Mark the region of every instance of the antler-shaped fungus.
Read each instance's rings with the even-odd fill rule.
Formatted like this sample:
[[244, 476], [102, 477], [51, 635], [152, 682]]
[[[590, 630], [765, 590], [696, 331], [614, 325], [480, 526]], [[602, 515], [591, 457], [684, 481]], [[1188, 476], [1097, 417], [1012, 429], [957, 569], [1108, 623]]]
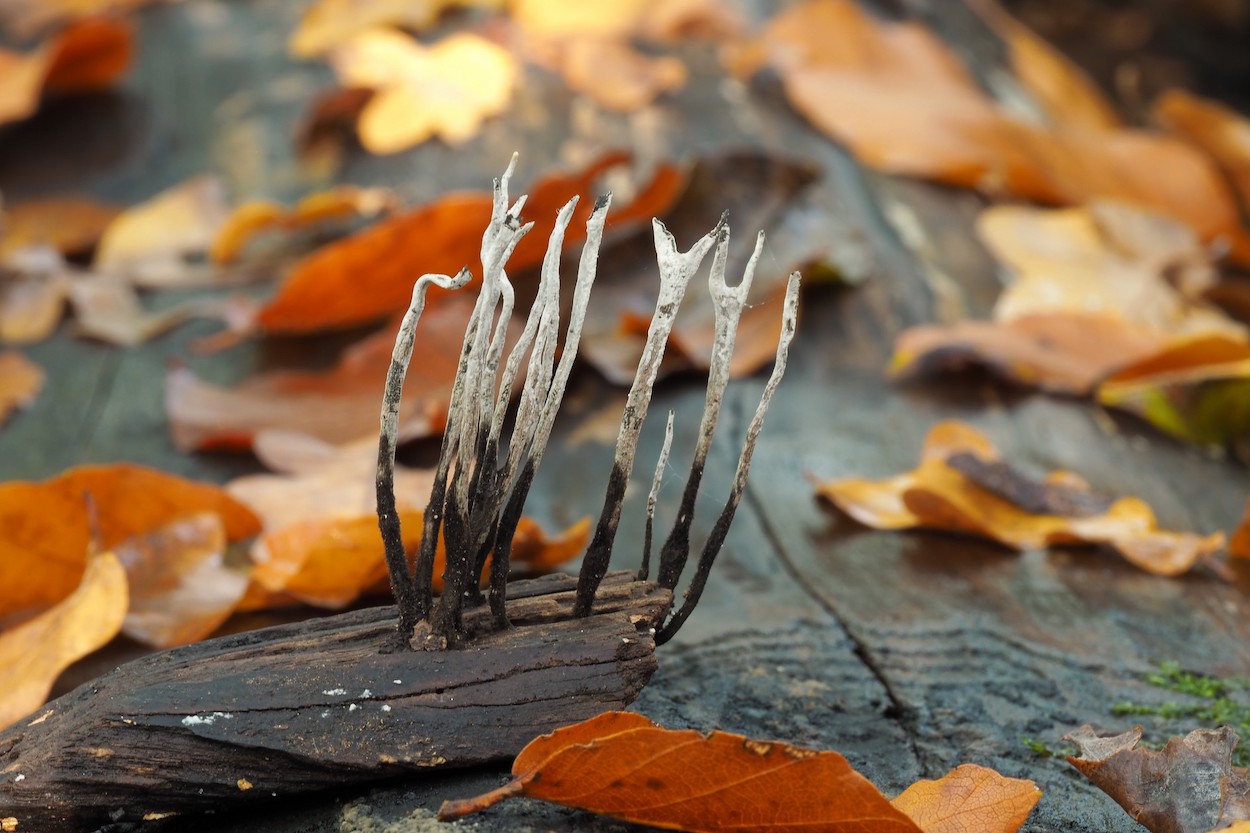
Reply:
[[[415, 649], [440, 649], [464, 642], [463, 615], [465, 601], [480, 597], [479, 585], [490, 553], [489, 601], [495, 628], [508, 627], [505, 605], [511, 540], [549, 438], [578, 347], [611, 196], [600, 197], [588, 220], [570, 316], [558, 365], [553, 366], [560, 319], [560, 264], [563, 242], [577, 199], [561, 208], [547, 245], [538, 292], [521, 335], [498, 376], [514, 295], [504, 267], [513, 249], [534, 224], [520, 224], [524, 195], [509, 208], [508, 184], [516, 164], [515, 154], [503, 176], [494, 182], [493, 213], [482, 242], [483, 283], [466, 330], [433, 489], [425, 513], [420, 548], [412, 572], [404, 552], [393, 490], [394, 458], [400, 395], [428, 285], [459, 289], [469, 281], [467, 268], [457, 276], [425, 275], [416, 282], [411, 306], [401, 325], [383, 399], [377, 481], [379, 522], [398, 608], [400, 637]], [[600, 517], [579, 574], [574, 615], [588, 616], [608, 566], [637, 446], [667, 342], [689, 282], [712, 251], [709, 284], [715, 306], [715, 335], [705, 405], [692, 464], [675, 523], [659, 554], [658, 584], [670, 590], [678, 584], [688, 558], [694, 507], [728, 379], [738, 323], [765, 240], [761, 231], [740, 283], [730, 288], [725, 277], [730, 232], [724, 215], [716, 227], [685, 253], [660, 221], [653, 222], [661, 286], [645, 345], [626, 403]], [[657, 633], [659, 643], [675, 634], [697, 602], [740, 501], [762, 419], [783, 372], [796, 321], [799, 274], [789, 277], [775, 366], [748, 429], [731, 491], [701, 555], [684, 604]], [[641, 581], [648, 576], [656, 494], [672, 441], [672, 413], [648, 503]], [[505, 416], [515, 380], [527, 351], [529, 360], [505, 460], [499, 460]], [[444, 591], [436, 603], [432, 595], [434, 558], [441, 529], [446, 545]]]

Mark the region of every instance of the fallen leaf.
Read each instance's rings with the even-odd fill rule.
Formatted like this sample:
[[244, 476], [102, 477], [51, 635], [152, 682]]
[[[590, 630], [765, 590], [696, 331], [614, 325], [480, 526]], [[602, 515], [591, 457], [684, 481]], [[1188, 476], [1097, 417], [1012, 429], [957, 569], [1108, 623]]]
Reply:
[[1001, 205], [982, 212], [976, 227], [987, 248], [1015, 274], [994, 305], [993, 322], [963, 321], [948, 325], [924, 325], [906, 330], [898, 337], [889, 373], [896, 379], [971, 364], [983, 366], [1007, 379], [1057, 392], [1089, 394], [1104, 377], [1170, 349], [1173, 344], [1208, 334], [1232, 341], [1246, 341], [1247, 328], [1204, 300], [1217, 277], [1206, 250], [1188, 228], [1171, 220], [1118, 204], [1097, 202], [1080, 208], [1053, 210]]
[[[264, 463], [284, 473], [238, 478], [226, 486], [229, 493], [252, 508], [263, 519], [264, 531], [251, 548], [252, 582], [266, 592], [253, 594], [247, 605], [251, 609], [263, 606], [267, 597], [277, 593], [309, 604], [331, 608], [341, 608], [367, 592], [389, 592], [383, 546], [376, 517], [375, 488], [377, 441], [371, 438], [337, 448], [310, 437], [286, 432], [266, 432], [258, 437], [256, 451]], [[588, 518], [552, 539], [529, 518], [522, 518], [514, 537], [513, 564], [541, 572], [547, 572], [581, 553], [590, 537]], [[420, 541], [424, 509], [433, 480], [433, 471], [396, 467], [395, 488], [405, 548], [413, 554]], [[436, 592], [440, 587], [445, 553], [440, 542], [433, 573]]]
[[355, 127], [365, 106], [374, 94], [374, 90], [366, 88], [333, 89], [316, 97], [297, 130], [295, 142], [302, 165], [311, 172], [324, 172], [327, 178], [338, 170], [347, 144], [355, 141]]
[[225, 566], [226, 531], [219, 515], [209, 512], [200, 512], [177, 519], [119, 543], [114, 549], [114, 554], [126, 570], [131, 600], [121, 630], [126, 636], [156, 648], [167, 648], [191, 643], [207, 637], [223, 623], [235, 609], [248, 587], [247, 573]]
[[223, 182], [216, 176], [206, 174], [193, 177], [125, 211], [108, 227], [99, 243], [94, 262], [95, 269], [116, 274], [135, 284], [146, 286], [173, 286], [187, 283], [186, 257], [207, 253], [218, 229], [228, 216]]
[[189, 320], [203, 318], [221, 321], [229, 326], [235, 317], [235, 299], [223, 297], [191, 299], [154, 311], [145, 308], [132, 284], [112, 274], [86, 274], [72, 277], [68, 283], [68, 299], [74, 311], [76, 330], [79, 334], [122, 346], [134, 346], [145, 342]]
[[381, 26], [393, 26], [411, 30], [419, 30], [436, 22], [440, 16], [451, 10], [465, 8], [496, 9], [503, 7], [503, 0], [317, 0], [304, 14], [290, 38], [288, 46], [291, 55], [302, 58], [317, 57], [363, 31]]
[[768, 63], [778, 71], [791, 104], [828, 135], [846, 146], [862, 163], [878, 170], [1014, 195], [1049, 204], [1082, 204], [1094, 199], [1114, 199], [1176, 219], [1191, 227], [1205, 241], [1225, 239], [1238, 262], [1250, 262], [1250, 236], [1243, 231], [1233, 195], [1210, 161], [1191, 146], [1172, 137], [1141, 130], [1093, 128], [1087, 124], [1040, 126], [1020, 121], [991, 99], [950, 49], [916, 22], [877, 21], [852, 0], [810, 0], [789, 7], [771, 20], [759, 40], [738, 52], [733, 68], [745, 75]]
[[1064, 737], [1079, 747], [1080, 755], [1067, 757], [1069, 762], [1125, 809], [1133, 819], [1155, 833], [1207, 833], [1250, 818], [1250, 771], [1232, 766], [1232, 752], [1240, 738], [1228, 727], [1195, 730], [1182, 738], [1173, 738], [1159, 751], [1140, 748], [1141, 727], [1116, 736], [1099, 737], [1088, 724]]
[[1032, 781], [1004, 777], [992, 769], [964, 763], [939, 779], [917, 781], [890, 803], [911, 818], [925, 833], [1014, 833], [1022, 826], [1041, 796], [1041, 792]]
[[32, 246], [48, 245], [63, 255], [81, 254], [93, 248], [120, 210], [115, 206], [79, 198], [50, 198], [17, 203], [6, 207], [0, 217], [0, 260], [6, 259], [18, 250]]
[[396, 197], [389, 188], [361, 188], [345, 185], [306, 196], [290, 210], [272, 201], [252, 201], [236, 207], [217, 230], [209, 250], [210, 260], [221, 265], [238, 259], [251, 239], [267, 230], [280, 229], [288, 231], [320, 225], [329, 221], [357, 218], [372, 218], [395, 207]]
[[[482, 231], [490, 220], [490, 195], [481, 191], [449, 195], [407, 211], [317, 251], [294, 266], [274, 299], [260, 312], [259, 323], [270, 332], [305, 332], [358, 325], [404, 311], [410, 302], [414, 276], [429, 272], [455, 275], [462, 267], [478, 264]], [[593, 207], [592, 190], [601, 174], [630, 160], [628, 154], [614, 152], [573, 174], [549, 176], [532, 185], [525, 213], [536, 225], [515, 249], [508, 268], [515, 274], [541, 263], [558, 209], [574, 195], [582, 197], [565, 236], [566, 249], [585, 239], [585, 223]], [[676, 167], [662, 166], [631, 204], [612, 210], [608, 223], [617, 234], [664, 212], [684, 189], [686, 175]], [[432, 308], [445, 293], [431, 292], [428, 302]]]
[[211, 511], [221, 515], [230, 542], [256, 535], [261, 524], [252, 512], [218, 488], [131, 464], [79, 466], [43, 482], [15, 481], [0, 483], [0, 586], [5, 587], [6, 610], [15, 611], [54, 604], [68, 595], [80, 582], [92, 541], [89, 501], [94, 505], [101, 549], [110, 549], [125, 540], [192, 512]]
[[[514, 795], [536, 798], [628, 821], [694, 832], [750, 829], [759, 832], [803, 829], [868, 833], [943, 833], [947, 830], [976, 830], [988, 833], [1013, 833], [1028, 814], [1021, 797], [1008, 797], [1009, 791], [1031, 791], [1029, 809], [1037, 799], [1037, 789], [1029, 782], [983, 776], [960, 767], [935, 791], [925, 782], [896, 799], [925, 819], [915, 821], [881, 794], [839, 754], [756, 740], [724, 731], [664, 730], [639, 714], [608, 712], [535, 739], [519, 753], [512, 767], [513, 780], [502, 787], [473, 799], [443, 802], [438, 818], [445, 821], [478, 812]], [[955, 817], [937, 804], [977, 785], [985, 802], [966, 801]], [[1006, 806], [1019, 821], [1014, 828], [998, 820]]]
[[360, 112], [357, 128], [362, 146], [374, 154], [396, 153], [436, 136], [455, 146], [475, 136], [485, 118], [501, 113], [508, 107], [519, 72], [509, 52], [480, 36], [465, 32], [453, 34], [428, 47], [398, 30], [380, 27], [360, 32], [334, 49], [330, 61], [342, 85], [351, 88], [368, 88], [376, 91]]
[[0, 351], [0, 427], [16, 409], [28, 407], [35, 400], [42, 388], [45, 380], [45, 374], [41, 367], [31, 362], [22, 354], [14, 350]]
[[128, 595], [126, 574], [115, 555], [106, 553], [87, 558], [85, 549], [80, 556], [82, 560], [81, 579], [71, 593], [54, 606], [23, 623], [0, 633], [0, 663], [5, 669], [6, 683], [0, 695], [0, 728], [4, 728], [30, 713], [45, 701], [58, 675], [72, 663], [109, 642], [120, 630], [127, 609]]
[[1096, 391], [1096, 398], [1101, 404], [1137, 414], [1162, 431], [1189, 442], [1210, 446], [1227, 444], [1250, 433], [1250, 344], [1222, 333], [1178, 340], [1153, 354], [1122, 367], [1101, 381]]
[[[165, 403], [174, 445], [183, 450], [247, 450], [256, 434], [267, 429], [292, 429], [331, 443], [345, 443], [367, 436], [377, 436], [380, 398], [394, 347], [396, 326], [386, 326], [346, 350], [334, 368], [318, 372], [282, 370], [261, 373], [229, 388], [206, 382], [184, 367], [173, 368], [166, 377]], [[412, 439], [441, 432], [458, 363], [464, 330], [471, 310], [472, 301], [458, 299], [427, 308], [417, 331], [413, 361], [405, 378], [399, 426], [402, 439]]]
[[1212, 157], [1228, 176], [1239, 194], [1243, 208], [1250, 210], [1250, 119], [1216, 102], [1201, 98], [1179, 89], [1165, 91], [1154, 103], [1153, 116], [1162, 125], [1192, 142]]
[[24, 119], [36, 112], [43, 94], [71, 94], [107, 88], [117, 79], [129, 64], [132, 48], [132, 29], [124, 22], [106, 19], [95, 19], [73, 23], [32, 52], [24, 54], [0, 49], [0, 124]]
[[937, 424], [927, 435], [919, 466], [913, 471], [880, 481], [844, 479], [815, 484], [817, 493], [859, 522], [877, 529], [929, 528], [981, 536], [1017, 549], [1039, 549], [1057, 545], [1106, 544], [1138, 568], [1159, 575], [1176, 576], [1212, 559], [1224, 545], [1224, 533], [1208, 535], [1160, 530], [1149, 506], [1135, 497], [1112, 499], [1097, 495], [1077, 474], [1058, 470], [1041, 479], [1029, 477], [1003, 461], [988, 439], [963, 423], [948, 421]]
[[563, 46], [558, 62], [568, 88], [588, 96], [605, 108], [623, 112], [631, 112], [641, 109], [663, 94], [681, 89], [689, 78], [684, 62], [671, 56], [649, 55], [639, 51], [623, 40], [582, 37], [570, 41]]

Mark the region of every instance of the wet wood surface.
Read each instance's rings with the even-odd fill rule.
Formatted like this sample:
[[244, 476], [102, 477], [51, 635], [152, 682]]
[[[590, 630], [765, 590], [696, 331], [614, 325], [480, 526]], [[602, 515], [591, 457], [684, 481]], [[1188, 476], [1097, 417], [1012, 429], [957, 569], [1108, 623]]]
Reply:
[[[536, 74], [506, 117], [489, 122], [481, 136], [455, 151], [435, 143], [395, 157], [350, 156], [343, 180], [395, 186], [415, 200], [484, 183], [519, 148], [522, 186], [541, 172], [626, 144], [646, 159], [691, 159], [722, 150], [754, 149], [816, 167], [822, 177], [796, 199], [805, 233], [821, 235], [839, 269], [867, 279], [857, 286], [811, 285], [805, 291], [791, 367], [761, 435], [746, 499], [698, 611], [675, 641], [657, 650], [659, 668], [636, 707], [667, 725], [714, 728], [839, 750], [889, 795], [966, 760], [1037, 781], [1045, 795], [1024, 830], [1129, 831], [1140, 828], [1063, 762], [1035, 755], [1022, 738], [1051, 742], [1084, 722], [1120, 732], [1134, 721], [1109, 712], [1120, 700], [1159, 702], [1174, 697], [1141, 681], [1157, 661], [1178, 661], [1191, 671], [1243, 675], [1250, 664], [1249, 571], [1234, 563], [1232, 582], [1201, 571], [1173, 580], [1143, 574], [1105, 551], [1067, 548], [1021, 553], [959, 536], [868, 531], [816, 502], [805, 476], [885, 476], [913, 467], [926, 430], [942, 418], [964, 419], [989, 435], [1007, 457], [1034, 471], [1071, 468], [1107, 494], [1135, 494], [1153, 505], [1164, 527], [1204, 532], [1233, 528], [1250, 488], [1246, 467], [1190, 449], [1082, 401], [1021, 392], [973, 375], [895, 386], [882, 379], [894, 335], [909, 324], [987, 314], [1000, 285], [995, 267], [971, 231], [984, 200], [974, 194], [874, 175], [805, 125], [766, 77], [745, 86], [722, 78], [711, 49], [691, 50], [692, 86], [655, 107], [627, 115], [602, 114]], [[0, 188], [9, 199], [73, 190], [130, 203], [204, 169], [224, 171], [235, 197], [286, 197], [321, 183], [283, 161], [306, 91], [331, 84], [324, 68], [288, 63], [281, 47], [299, 4], [190, 2], [143, 13], [141, 63], [119, 94], [60, 103], [29, 123], [0, 132]], [[161, 405], [163, 369], [175, 357], [220, 382], [293, 360], [325, 363], [333, 353], [321, 341], [272, 339], [207, 359], [188, 357], [187, 344], [212, 328], [193, 324], [142, 348], [125, 350], [84, 343], [66, 332], [28, 352], [51, 372], [48, 387], [36, 405], [0, 432], [0, 477], [41, 479], [75, 463], [127, 459], [214, 481], [257, 468], [248, 458], [178, 454], [169, 442]], [[246, 812], [165, 822], [174, 831], [420, 830], [440, 801], [497, 785], [503, 770], [489, 768]], [[586, 368], [576, 375], [528, 511], [555, 526], [597, 510], [610, 459], [615, 424], [624, 396]], [[701, 380], [673, 379], [659, 387], [639, 461], [656, 459], [666, 410], [678, 413], [672, 479], [661, 502], [659, 528], [666, 528], [691, 449], [703, 398]], [[705, 535], [732, 476], [740, 439], [764, 380], [755, 377], [730, 386], [693, 533]], [[621, 824], [519, 801], [471, 822], [480, 830], [621, 830]], [[635, 474], [612, 567], [632, 570], [639, 554], [647, 475]], [[982, 72], [998, 62], [999, 48], [986, 33], [953, 12], [935, 20]]]

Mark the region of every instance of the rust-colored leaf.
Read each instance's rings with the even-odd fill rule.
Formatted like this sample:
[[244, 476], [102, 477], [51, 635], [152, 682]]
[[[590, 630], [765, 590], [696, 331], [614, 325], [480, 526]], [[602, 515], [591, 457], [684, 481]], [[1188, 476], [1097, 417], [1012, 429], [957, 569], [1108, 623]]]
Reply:
[[466, 32], [455, 33], [428, 47], [400, 31], [381, 26], [361, 32], [334, 49], [330, 60], [343, 86], [350, 88], [368, 88], [376, 91], [360, 112], [357, 128], [361, 143], [371, 153], [384, 154], [398, 152], [436, 136], [455, 146], [475, 136], [484, 120], [507, 109], [519, 72], [511, 53], [481, 36]]
[[820, 752], [719, 731], [706, 735], [693, 730], [667, 730], [633, 713], [610, 712], [534, 740], [515, 758], [512, 782], [497, 790], [467, 801], [445, 802], [439, 812], [440, 819], [458, 818], [520, 794], [634, 822], [690, 831], [722, 831], [750, 825], [756, 831], [806, 830], [917, 833], [920, 829], [836, 752]]
[[[271, 332], [305, 332], [358, 325], [404, 311], [411, 299], [413, 276], [429, 272], [454, 274], [464, 267], [478, 265], [481, 232], [490, 218], [490, 196], [479, 191], [449, 195], [401, 214], [315, 252], [294, 267], [274, 299], [260, 312], [259, 324]], [[508, 264], [514, 273], [540, 264], [558, 210], [571, 196], [582, 196], [565, 238], [566, 248], [580, 243], [585, 237], [585, 223], [593, 206], [594, 189], [599, 176], [629, 160], [628, 154], [614, 152], [576, 173], [550, 176], [534, 184], [524, 213], [535, 220], [535, 228], [520, 242]], [[623, 229], [660, 214], [677, 198], [684, 186], [685, 174], [675, 167], [664, 166], [631, 204], [614, 209], [608, 221], [614, 229]], [[431, 307], [446, 295], [431, 292]]]
[[1232, 752], [1239, 739], [1227, 725], [1214, 730], [1200, 729], [1170, 740], [1162, 750], [1156, 751], [1139, 747], [1142, 731], [1140, 727], [1116, 736], [1099, 737], [1088, 724], [1065, 737], [1079, 747], [1080, 756], [1069, 756], [1067, 760], [1126, 810], [1134, 819], [1154, 833], [1207, 833], [1250, 818], [1250, 771], [1232, 766]]
[[769, 62], [780, 72], [789, 101], [820, 129], [849, 148], [862, 163], [880, 170], [1014, 195], [1050, 204], [1082, 204], [1094, 199], [1114, 199], [1176, 219], [1193, 228], [1204, 241], [1226, 240], [1237, 260], [1250, 263], [1250, 238], [1242, 229], [1234, 198], [1212, 162], [1191, 146], [1172, 137], [1141, 130], [1100, 128], [1082, 122], [1043, 126], [1022, 122], [988, 97], [957, 57], [928, 30], [913, 22], [888, 22], [874, 19], [853, 0], [807, 0], [775, 16], [756, 45], [741, 52], [735, 64], [744, 73]]
[[971, 830], [987, 833], [1014, 833], [1040, 795], [1031, 782], [1005, 778], [981, 767], [961, 767], [937, 782], [920, 782], [891, 803], [837, 752], [812, 750], [719, 731], [665, 730], [639, 714], [608, 712], [535, 739], [521, 751], [513, 763], [513, 780], [501, 788], [472, 799], [443, 802], [438, 818], [449, 821], [487, 808], [504, 799], [520, 795], [584, 809], [594, 813], [665, 828], [707, 833], [749, 829], [758, 833], [817, 830], [832, 833], [942, 833]]
[[107, 643], [120, 630], [126, 612], [128, 596], [126, 573], [117, 559], [111, 552], [87, 558], [85, 548], [82, 554], [83, 568], [76, 589], [54, 606], [23, 623], [0, 633], [0, 666], [5, 669], [5, 684], [0, 691], [0, 729], [28, 714], [44, 702], [58, 675], [70, 664]]
[[1149, 506], [1135, 497], [1112, 499], [1096, 494], [1078, 475], [1063, 471], [1052, 472], [1043, 479], [1032, 478], [1003, 461], [989, 440], [966, 424], [948, 420], [935, 426], [926, 439], [921, 461], [916, 470], [880, 481], [843, 479], [817, 484], [817, 493], [863, 524], [880, 529], [928, 528], [982, 536], [1017, 549], [1044, 548], [1054, 545], [1106, 544], [1138, 568], [1160, 575], [1176, 576], [1212, 559], [1224, 545], [1224, 533], [1208, 535], [1160, 530]]
[[230, 542], [253, 536], [261, 529], [253, 512], [216, 487], [129, 464], [76, 467], [43, 482], [14, 481], [0, 484], [0, 586], [5, 587], [7, 609], [14, 611], [54, 604], [67, 596], [80, 581], [92, 541], [89, 501], [93, 504], [99, 527], [99, 547], [107, 550], [132, 537], [192, 512], [209, 511], [221, 515]]
[[1023, 824], [1042, 795], [1033, 781], [1008, 778], [991, 769], [964, 763], [939, 779], [918, 781], [893, 800], [892, 805], [906, 814], [926, 833], [966, 833], [971, 830], [981, 833], [1015, 833]]
[[1201, 98], [1179, 89], [1167, 91], [1156, 100], [1153, 112], [1155, 119], [1170, 130], [1188, 139], [1209, 154], [1223, 169], [1238, 191], [1243, 207], [1250, 211], [1250, 119], [1216, 102]]
[[304, 14], [298, 26], [292, 34], [288, 46], [292, 55], [302, 58], [310, 58], [320, 55], [365, 30], [388, 25], [416, 31], [436, 22], [443, 13], [458, 8], [473, 8], [494, 9], [503, 6], [503, 0], [317, 0]]
[[278, 229], [293, 230], [315, 226], [331, 221], [362, 217], [373, 217], [394, 207], [396, 198], [392, 190], [381, 188], [362, 188], [347, 185], [308, 195], [289, 210], [268, 200], [251, 201], [236, 207], [216, 232], [208, 254], [215, 263], [224, 264], [237, 260], [251, 240], [265, 231]]
[[94, 262], [96, 269], [119, 274], [130, 282], [150, 286], [167, 286], [185, 283], [189, 274], [183, 265], [186, 257], [207, 252], [217, 231], [228, 215], [223, 184], [217, 176], [205, 174], [193, 177], [123, 212], [108, 228], [101, 239]]
[[6, 207], [0, 217], [0, 261], [21, 249], [32, 246], [48, 245], [64, 255], [80, 254], [94, 247], [107, 227], [120, 212], [116, 206], [78, 198], [50, 198], [17, 203]]
[[210, 512], [200, 512], [180, 518], [124, 541], [114, 548], [114, 553], [125, 569], [130, 591], [130, 602], [121, 630], [126, 636], [157, 648], [167, 648], [191, 643], [207, 637], [232, 614], [248, 587], [247, 573], [225, 566], [226, 532], [220, 516]]
[[35, 399], [43, 387], [45, 375], [41, 367], [28, 360], [23, 354], [13, 350], [0, 352], [0, 427], [16, 409], [28, 407]]
[[24, 54], [0, 49], [0, 124], [26, 118], [35, 112], [44, 93], [62, 94], [84, 92], [109, 87], [129, 65], [132, 47], [132, 30], [125, 22], [107, 19], [83, 20], [72, 24], [34, 51]]

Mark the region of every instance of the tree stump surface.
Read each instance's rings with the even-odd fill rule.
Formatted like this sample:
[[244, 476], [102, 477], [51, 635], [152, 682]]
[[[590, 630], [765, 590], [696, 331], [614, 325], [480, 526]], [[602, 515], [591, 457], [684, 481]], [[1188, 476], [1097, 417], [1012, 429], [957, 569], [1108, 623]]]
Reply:
[[[1141, 829], [1061, 759], [1040, 757], [1021, 741], [1031, 736], [1051, 743], [1083, 723], [1121, 732], [1136, 721], [1108, 711], [1118, 701], [1162, 702], [1175, 696], [1148, 686], [1142, 677], [1161, 660], [1216, 675], [1243, 674], [1250, 663], [1249, 570], [1234, 562], [1232, 582], [1201, 572], [1170, 580], [1143, 574], [1104, 550], [1071, 548], [1018, 553], [979, 540], [939, 534], [871, 532], [817, 503], [805, 475], [877, 477], [912, 468], [931, 424], [956, 417], [987, 433], [1007, 458], [1035, 470], [1074, 469], [1107, 494], [1135, 494], [1150, 503], [1167, 529], [1232, 530], [1250, 489], [1247, 467], [1182, 446], [1128, 420], [1108, 417], [1089, 402], [1018, 391], [978, 376], [945, 377], [898, 387], [881, 378], [895, 334], [912, 323], [986, 315], [1000, 286], [994, 265], [971, 231], [981, 196], [867, 172], [790, 110], [767, 77], [745, 85], [723, 79], [711, 49], [691, 47], [689, 88], [637, 114], [603, 114], [533, 70], [507, 116], [490, 120], [479, 137], [454, 150], [435, 142], [390, 158], [350, 154], [341, 179], [363, 185], [394, 185], [413, 200], [455, 188], [484, 188], [515, 148], [522, 153], [517, 193], [541, 171], [628, 144], [644, 159], [688, 159], [722, 150], [750, 149], [813, 165], [823, 174], [798, 200], [808, 222], [831, 241], [835, 262], [869, 274], [862, 286], [806, 288], [789, 370], [763, 428], [745, 500], [698, 609], [677, 639], [656, 651], [659, 667], [635, 708], [667, 726], [725, 730], [839, 751], [888, 795], [968, 761], [1036, 781], [1045, 794], [1024, 830], [1117, 833]], [[289, 62], [283, 46], [302, 4], [187, 1], [141, 14], [139, 63], [119, 93], [52, 103], [35, 120], [0, 131], [0, 189], [8, 201], [68, 190], [131, 203], [205, 169], [223, 171], [235, 197], [288, 197], [317, 185], [284, 160], [302, 108], [288, 94], [332, 85], [324, 66]], [[213, 328], [195, 323], [137, 349], [104, 348], [63, 333], [27, 352], [50, 372], [42, 397], [0, 432], [0, 478], [45, 478], [77, 463], [130, 460], [201, 479], [222, 480], [257, 468], [249, 459], [176, 453], [169, 441], [161, 406], [163, 369], [173, 356], [222, 383], [298, 356], [310, 364], [327, 361], [344, 339], [274, 339], [206, 358], [188, 357], [187, 344]], [[436, 829], [431, 815], [442, 800], [497, 787], [506, 769], [497, 767], [403, 779], [371, 790], [357, 786], [300, 801], [165, 823], [175, 833], [286, 833]], [[624, 397], [588, 369], [576, 374], [527, 512], [554, 526], [598, 510], [614, 437], [585, 429], [597, 419], [614, 425]], [[704, 394], [700, 380], [672, 379], [658, 387], [616, 547], [613, 570], [637, 566], [650, 462], [658, 454], [665, 410], [677, 411], [673, 471], [687, 466]], [[742, 435], [764, 380], [759, 376], [730, 385], [692, 536], [706, 535], [732, 475]], [[529, 801], [515, 801], [456, 824], [479, 831], [643, 829]], [[933, 2], [931, 20], [983, 71], [1001, 61], [999, 47], [984, 30]], [[75, 683], [135, 652], [120, 646], [70, 672]], [[661, 502], [656, 528], [667, 529], [675, 499]], [[737, 238], [753, 235], [745, 220], [731, 218]]]

